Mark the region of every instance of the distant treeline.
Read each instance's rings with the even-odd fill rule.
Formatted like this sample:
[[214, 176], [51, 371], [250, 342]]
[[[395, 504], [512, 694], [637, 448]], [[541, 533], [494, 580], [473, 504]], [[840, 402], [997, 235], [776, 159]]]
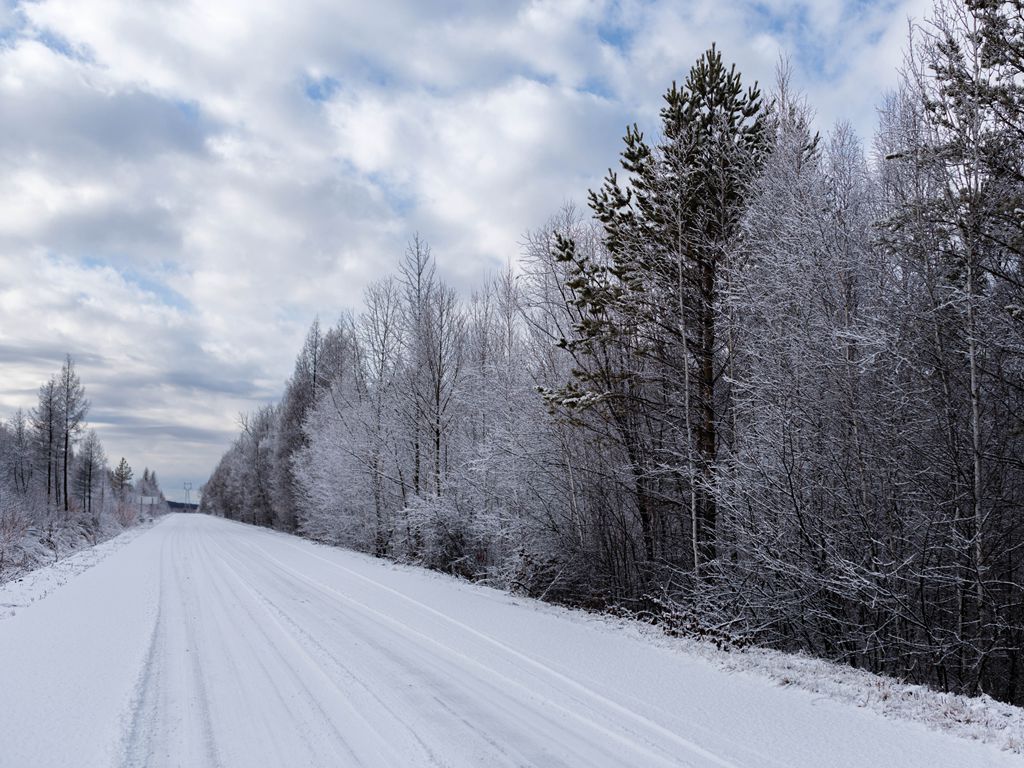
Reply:
[[7, 421], [0, 419], [0, 579], [4, 576], [5, 567], [32, 567], [30, 539], [56, 549], [60, 540], [70, 547], [99, 538], [136, 522], [140, 512], [140, 497], [146, 497], [146, 512], [166, 511], [156, 473], [146, 468], [135, 483], [133, 470], [124, 457], [112, 468], [95, 430], [86, 430], [89, 401], [70, 354], [59, 371], [40, 386], [37, 406], [27, 412], [19, 408]]

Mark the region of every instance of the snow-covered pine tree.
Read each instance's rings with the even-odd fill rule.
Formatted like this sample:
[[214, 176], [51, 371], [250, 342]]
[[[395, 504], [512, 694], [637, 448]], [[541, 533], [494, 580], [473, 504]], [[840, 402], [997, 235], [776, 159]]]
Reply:
[[[746, 89], [735, 66], [728, 68], [714, 45], [693, 66], [682, 88], [675, 84], [666, 92], [661, 113], [661, 138], [651, 147], [635, 125], [627, 129], [621, 166], [627, 177], [623, 182], [611, 171], [601, 189], [590, 193], [591, 208], [604, 227], [603, 251], [597, 261], [581, 254], [570, 239], [557, 239], [558, 259], [571, 268], [567, 287], [580, 318], [564, 345], [577, 359], [572, 382], [548, 395], [551, 402], [566, 408], [592, 407], [601, 413], [628, 455], [645, 559], [677, 561], [688, 551], [694, 573], [716, 557], [716, 467], [728, 398], [722, 375], [729, 356], [728, 342], [718, 335], [721, 283], [749, 189], [765, 150], [765, 110], [757, 85]], [[677, 522], [671, 511], [685, 495], [692, 515], [686, 530], [666, 531]]]

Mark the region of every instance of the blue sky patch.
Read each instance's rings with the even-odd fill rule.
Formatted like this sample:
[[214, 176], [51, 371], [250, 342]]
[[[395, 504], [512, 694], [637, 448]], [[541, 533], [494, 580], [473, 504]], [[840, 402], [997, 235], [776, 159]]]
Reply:
[[318, 102], [322, 102], [327, 101], [336, 93], [340, 86], [340, 81], [333, 77], [329, 76], [325, 76], [318, 78], [307, 78], [304, 84], [304, 91], [307, 97], [312, 100]]
[[86, 256], [76, 259], [80, 264], [89, 270], [100, 270], [109, 269], [117, 273], [128, 283], [158, 298], [161, 304], [181, 310], [190, 310], [193, 306], [182, 294], [168, 285], [161, 277], [135, 269], [120, 267], [106, 260], [93, 256]]

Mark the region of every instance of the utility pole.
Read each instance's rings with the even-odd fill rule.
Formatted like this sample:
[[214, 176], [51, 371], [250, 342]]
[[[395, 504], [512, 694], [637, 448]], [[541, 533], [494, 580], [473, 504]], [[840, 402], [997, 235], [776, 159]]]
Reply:
[[186, 503], [189, 508], [191, 507], [190, 496], [192, 488], [192, 483], [187, 481], [183, 485], [184, 489], [186, 493]]

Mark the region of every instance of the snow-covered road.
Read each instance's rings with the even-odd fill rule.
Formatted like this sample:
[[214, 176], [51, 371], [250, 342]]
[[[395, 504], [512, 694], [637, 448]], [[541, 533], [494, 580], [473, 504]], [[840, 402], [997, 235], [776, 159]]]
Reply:
[[846, 766], [955, 767], [1021, 765], [1021, 757], [773, 684], [754, 675], [728, 674], [702, 659], [653, 644], [613, 624], [283, 535], [198, 515], [173, 515], [42, 599], [0, 620], [0, 766], [68, 766], [451, 766]]

